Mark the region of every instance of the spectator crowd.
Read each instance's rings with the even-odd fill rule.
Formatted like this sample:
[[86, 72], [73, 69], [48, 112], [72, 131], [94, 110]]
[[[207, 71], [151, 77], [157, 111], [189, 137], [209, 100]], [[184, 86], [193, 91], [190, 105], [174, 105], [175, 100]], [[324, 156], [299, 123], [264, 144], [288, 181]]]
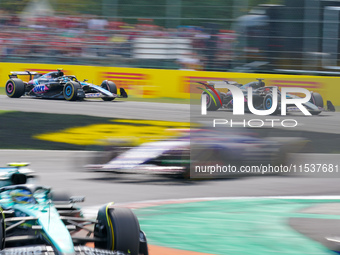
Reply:
[[[18, 62], [41, 63], [99, 65], [114, 66], [164, 68], [175, 68], [195, 70], [228, 70], [232, 57], [232, 45], [235, 39], [235, 32], [228, 30], [211, 31], [203, 27], [193, 26], [182, 26], [175, 28], [166, 28], [153, 24], [153, 20], [147, 19], [138, 20], [135, 25], [113, 19], [105, 19], [101, 17], [84, 15], [80, 16], [57, 15], [22, 19], [17, 15], [0, 13], [0, 62]], [[138, 46], [135, 42], [137, 38], [155, 38], [162, 39], [185, 38], [188, 42], [184, 51], [164, 59], [152, 59], [152, 45], [150, 54], [141, 58], [134, 54]], [[161, 47], [155, 44], [154, 53]], [[162, 61], [168, 63], [167, 65], [162, 65]]]

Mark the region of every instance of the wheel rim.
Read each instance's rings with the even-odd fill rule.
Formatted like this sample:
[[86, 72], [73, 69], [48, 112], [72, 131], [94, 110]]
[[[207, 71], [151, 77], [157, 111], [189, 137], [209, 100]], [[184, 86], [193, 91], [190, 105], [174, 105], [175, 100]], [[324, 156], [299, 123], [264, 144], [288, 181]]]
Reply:
[[67, 97], [68, 96], [69, 97], [72, 93], [72, 88], [69, 84], [65, 89], [65, 93]]
[[8, 83], [6, 89], [8, 93], [12, 93], [14, 89], [13, 83]]
[[272, 105], [272, 101], [271, 98], [267, 98], [265, 104], [266, 109], [270, 109]]

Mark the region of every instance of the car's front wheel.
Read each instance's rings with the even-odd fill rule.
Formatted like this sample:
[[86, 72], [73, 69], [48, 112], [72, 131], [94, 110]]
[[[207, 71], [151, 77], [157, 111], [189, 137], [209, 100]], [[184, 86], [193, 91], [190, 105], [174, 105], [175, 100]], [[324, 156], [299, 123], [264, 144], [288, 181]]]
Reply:
[[[148, 255], [145, 235], [142, 239], [143, 232], [140, 229], [139, 223], [137, 218], [131, 210], [127, 208], [122, 208], [114, 207], [109, 204], [102, 207], [98, 212], [97, 219], [98, 223], [95, 224], [94, 233], [94, 237], [101, 239], [100, 241], [95, 241], [95, 247], [115, 251], [119, 251], [127, 253], [133, 255], [137, 255], [141, 254]], [[145, 240], [145, 242], [140, 242], [140, 240]]]
[[323, 108], [324, 104], [322, 96], [319, 93], [313, 92], [311, 96], [311, 98], [309, 102], [310, 102], [317, 106], [318, 107], [319, 107]]
[[[104, 80], [101, 85], [101, 87], [105, 89], [114, 94], [117, 94], [117, 87], [114, 82], [110, 81]], [[104, 98], [106, 97], [102, 98], [105, 101], [111, 101], [115, 99], [116, 98], [112, 97]]]

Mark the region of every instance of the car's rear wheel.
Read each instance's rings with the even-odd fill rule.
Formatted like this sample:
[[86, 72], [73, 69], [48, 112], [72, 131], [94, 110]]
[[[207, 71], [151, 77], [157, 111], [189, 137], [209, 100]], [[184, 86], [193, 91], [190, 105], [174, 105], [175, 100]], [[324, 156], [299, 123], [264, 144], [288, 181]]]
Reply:
[[23, 81], [19, 79], [15, 78], [11, 78], [13, 79], [8, 80], [5, 87], [6, 93], [8, 97], [14, 98], [18, 98], [25, 94], [25, 85]]
[[132, 255], [136, 255], [140, 254], [140, 235], [141, 233], [139, 223], [136, 216], [130, 209], [126, 208], [118, 208], [108, 205], [107, 205], [99, 209], [97, 219], [98, 223], [96, 225], [95, 223], [94, 236], [103, 240], [95, 242], [95, 247], [105, 249], [124, 252]]
[[[222, 106], [220, 102], [220, 98], [222, 101], [222, 97], [221, 94], [217, 89], [216, 91], [218, 95], [218, 97], [212, 90], [208, 89], [206, 90], [210, 92], [208, 93], [205, 91], [202, 93], [207, 95], [207, 104], [206, 102], [207, 107], [207, 111], [215, 111], [219, 109]], [[212, 94], [212, 98], [211, 96]]]
[[[105, 89], [114, 94], [117, 94], [117, 87], [114, 82], [105, 80], [105, 81], [102, 82], [101, 87]], [[105, 101], [111, 101], [115, 99], [116, 98], [101, 98]]]
[[65, 99], [69, 101], [75, 101], [77, 98], [78, 89], [82, 88], [81, 87], [81, 85], [75, 82], [70, 81], [66, 83], [63, 89], [63, 94]]

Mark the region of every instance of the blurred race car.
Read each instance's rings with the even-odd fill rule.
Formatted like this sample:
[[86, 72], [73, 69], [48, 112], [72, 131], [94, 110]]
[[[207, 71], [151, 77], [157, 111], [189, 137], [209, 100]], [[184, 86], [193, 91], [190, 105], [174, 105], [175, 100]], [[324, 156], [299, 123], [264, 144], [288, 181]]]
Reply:
[[[309, 142], [305, 139], [296, 137], [292, 138], [287, 137], [283, 138], [259, 138], [243, 133], [239, 133], [234, 131], [228, 132], [217, 130], [197, 129], [185, 131], [183, 135], [175, 139], [145, 143], [139, 146], [130, 148], [124, 147], [114, 147], [110, 150], [105, 152], [101, 152], [92, 159], [94, 163], [85, 166], [87, 170], [97, 172], [103, 172], [120, 174], [125, 173], [139, 174], [144, 173], [179, 178], [188, 178], [193, 177], [193, 166], [198, 165], [213, 165], [215, 164], [226, 165], [230, 164], [237, 167], [247, 165], [251, 166], [263, 164], [270, 164], [274, 166], [286, 163], [287, 154], [299, 151]], [[224, 178], [235, 177], [239, 174], [228, 174], [215, 175], [212, 177]], [[212, 178], [209, 174], [200, 174], [199, 178], [205, 176], [205, 177]]]
[[71, 197], [65, 201], [58, 201], [49, 187], [36, 185], [29, 179], [33, 172], [27, 168], [27, 164], [15, 163], [0, 169], [1, 180], [0, 195], [0, 254], [96, 254], [100, 255], [115, 254], [147, 255], [148, 251], [146, 238], [144, 232], [140, 230], [139, 222], [134, 214], [130, 209], [114, 207], [112, 202], [99, 209], [96, 219], [84, 218], [81, 210], [75, 203], [84, 202], [84, 197]]
[[[44, 74], [40, 74], [36, 72], [26, 71], [11, 72], [11, 73], [5, 87], [7, 96], [13, 98], [18, 98], [24, 95], [41, 98], [48, 98], [65, 99], [69, 101], [73, 101], [78, 99], [91, 98], [101, 98], [105, 101], [111, 101], [118, 97], [119, 98], [127, 98], [128, 96], [124, 88], [120, 88], [120, 95], [117, 94], [117, 87], [112, 81], [104, 80], [100, 86], [88, 83], [87, 80], [81, 81], [77, 80], [76, 76], [72, 75], [64, 75], [61, 68], [56, 71]], [[29, 75], [29, 81], [25, 82], [17, 77], [20, 75]]]
[[[207, 111], [215, 111], [222, 107], [229, 109], [233, 109], [233, 96], [230, 90], [226, 93], [214, 89], [216, 88], [223, 88], [223, 85], [228, 84], [234, 85], [238, 87], [242, 91], [245, 96], [245, 110], [249, 112], [248, 105], [247, 91], [248, 87], [252, 87], [253, 91], [253, 96], [252, 94], [254, 108], [258, 110], [267, 110], [271, 108], [273, 103], [273, 88], [277, 88], [274, 86], [266, 86], [262, 79], [257, 79], [257, 81], [250, 82], [244, 85], [233, 82], [228, 81], [216, 82], [210, 82], [206, 83], [198, 82], [206, 87], [206, 91], [203, 92], [203, 94], [207, 94]], [[311, 97], [310, 101], [303, 104], [309, 112], [313, 115], [317, 115], [324, 111], [324, 104], [322, 96], [318, 93], [314, 92], [311, 92]], [[278, 88], [278, 104], [273, 114], [279, 114], [281, 111], [281, 94]], [[287, 112], [299, 112], [300, 110], [294, 105], [287, 105]], [[287, 94], [287, 99], [298, 98], [298, 96], [290, 94]], [[221, 100], [220, 102], [217, 96], [212, 89], [216, 91], [219, 96]], [[208, 91], [209, 93], [205, 92]]]

